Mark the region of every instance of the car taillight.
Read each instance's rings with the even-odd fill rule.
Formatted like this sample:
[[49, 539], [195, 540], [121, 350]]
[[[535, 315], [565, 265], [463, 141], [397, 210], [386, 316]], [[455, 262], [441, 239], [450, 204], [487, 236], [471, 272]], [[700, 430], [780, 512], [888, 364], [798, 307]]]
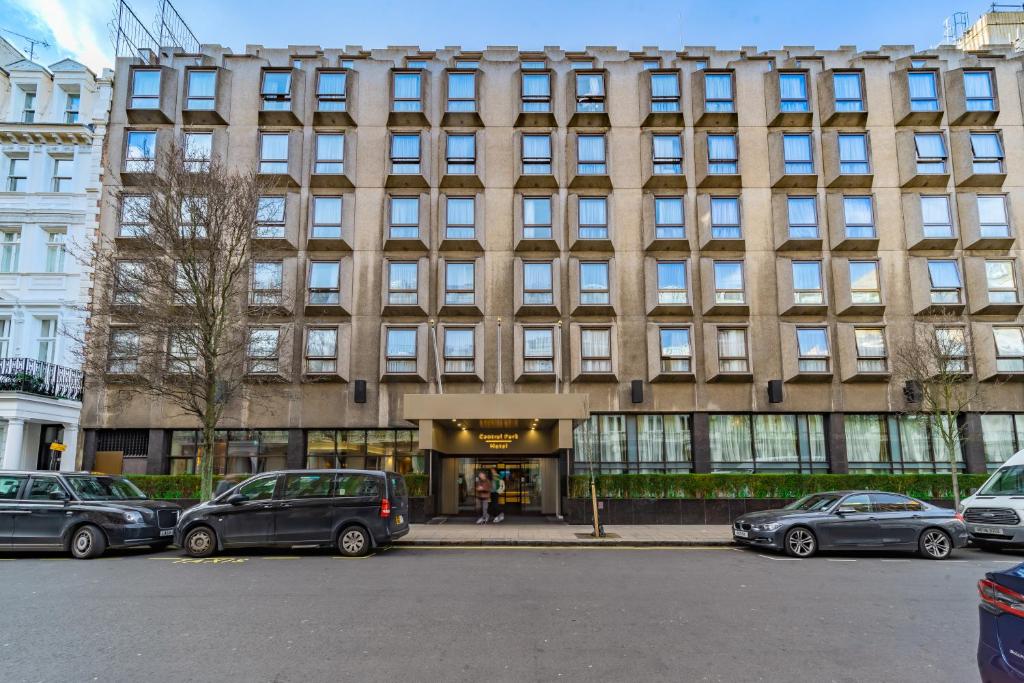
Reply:
[[1024, 596], [987, 579], [982, 579], [978, 584], [979, 593], [982, 601], [1003, 611], [1017, 616], [1024, 617]]
[[391, 513], [391, 507], [390, 500], [386, 497], [382, 499], [380, 510], [380, 518], [386, 519], [390, 517]]

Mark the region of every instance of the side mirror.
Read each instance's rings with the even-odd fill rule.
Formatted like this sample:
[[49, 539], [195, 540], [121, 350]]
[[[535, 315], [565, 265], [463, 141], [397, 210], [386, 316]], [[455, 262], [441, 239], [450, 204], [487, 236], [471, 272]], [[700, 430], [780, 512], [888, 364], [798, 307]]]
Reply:
[[65, 501], [69, 499], [66, 494], [60, 491], [51, 491], [49, 494], [49, 499], [57, 501]]
[[858, 512], [857, 509], [852, 506], [841, 506], [836, 510], [836, 514], [842, 516], [848, 514], [855, 514]]
[[226, 499], [226, 503], [233, 505], [238, 505], [245, 502], [249, 500], [248, 495], [237, 493], [230, 496]]

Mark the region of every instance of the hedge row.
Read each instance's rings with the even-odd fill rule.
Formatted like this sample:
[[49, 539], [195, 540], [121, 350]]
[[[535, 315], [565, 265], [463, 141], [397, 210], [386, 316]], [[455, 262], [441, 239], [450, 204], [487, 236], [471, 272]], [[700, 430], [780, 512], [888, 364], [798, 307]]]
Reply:
[[[126, 475], [130, 480], [152, 499], [199, 499], [200, 477], [194, 474], [183, 474], [181, 475]], [[405, 475], [410, 497], [423, 497], [427, 495], [428, 489], [428, 476], [424, 474], [410, 474]], [[223, 477], [214, 477], [214, 488]]]
[[[952, 498], [952, 482], [949, 474], [747, 474], [732, 473], [728, 474], [603, 474], [596, 477], [597, 495], [602, 498], [637, 499], [688, 498], [796, 498], [806, 494], [821, 491], [855, 489], [873, 489], [903, 493], [920, 498]], [[590, 495], [590, 481], [588, 475], [574, 475], [569, 477], [569, 497], [584, 498]], [[960, 495], [965, 496], [981, 486], [989, 475], [983, 474], [963, 474], [959, 476]]]

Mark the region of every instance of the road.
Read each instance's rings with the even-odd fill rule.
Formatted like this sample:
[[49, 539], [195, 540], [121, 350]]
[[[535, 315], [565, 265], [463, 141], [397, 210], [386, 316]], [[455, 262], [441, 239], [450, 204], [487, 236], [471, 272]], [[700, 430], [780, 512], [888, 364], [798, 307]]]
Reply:
[[157, 554], [132, 551], [88, 562], [45, 556], [0, 555], [0, 678], [4, 681], [190, 681], [473, 681], [840, 681], [963, 682], [978, 680], [974, 657], [977, 633], [976, 581], [985, 571], [1011, 566], [1024, 558], [962, 549], [955, 561], [937, 562], [898, 556], [826, 556], [797, 561], [740, 549], [400, 548], [362, 559], [343, 559], [321, 551], [296, 554], [245, 553], [201, 561], [183, 558], [178, 550]]

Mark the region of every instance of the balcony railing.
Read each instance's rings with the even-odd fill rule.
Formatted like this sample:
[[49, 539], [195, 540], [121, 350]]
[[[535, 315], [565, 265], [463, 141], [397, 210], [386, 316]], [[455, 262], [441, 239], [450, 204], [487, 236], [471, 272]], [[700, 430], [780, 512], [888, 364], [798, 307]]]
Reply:
[[82, 371], [28, 358], [0, 358], [0, 391], [18, 391], [56, 398], [82, 401], [84, 375]]

